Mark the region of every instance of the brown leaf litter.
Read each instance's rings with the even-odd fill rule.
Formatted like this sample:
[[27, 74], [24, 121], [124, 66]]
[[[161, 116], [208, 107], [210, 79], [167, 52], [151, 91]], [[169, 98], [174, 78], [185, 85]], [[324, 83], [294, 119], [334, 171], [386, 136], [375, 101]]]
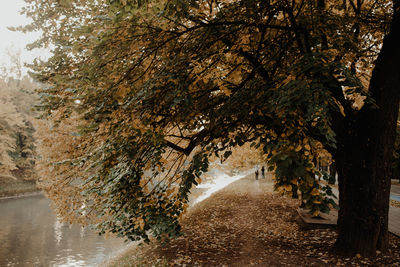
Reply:
[[230, 185], [204, 201], [191, 208], [182, 221], [184, 235], [165, 244], [155, 242], [151, 244], [133, 249], [112, 266], [400, 266], [400, 238], [390, 234], [390, 247], [387, 253], [379, 253], [373, 260], [358, 256], [349, 258], [338, 257], [330, 254], [329, 249], [335, 241], [336, 232], [334, 227], [319, 227], [305, 225], [300, 222], [296, 211], [299, 205], [298, 200], [293, 200], [272, 192], [272, 183], [265, 179], [256, 181], [251, 175]]

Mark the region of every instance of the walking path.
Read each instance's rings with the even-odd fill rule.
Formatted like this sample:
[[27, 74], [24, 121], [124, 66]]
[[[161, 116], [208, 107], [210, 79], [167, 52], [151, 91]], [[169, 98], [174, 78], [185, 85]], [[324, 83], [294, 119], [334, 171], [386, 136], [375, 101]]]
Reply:
[[[298, 209], [299, 216], [307, 223], [312, 224], [322, 224], [333, 225], [337, 224], [337, 219], [338, 213], [334, 209], [329, 215], [323, 214], [321, 218], [313, 218], [306, 210]], [[400, 237], [400, 208], [392, 206], [390, 206], [389, 211], [389, 223], [388, 227], [390, 232]], [[396, 197], [400, 197], [400, 185], [392, 185], [391, 192], [391, 198], [396, 200]], [[333, 187], [332, 186], [332, 190], [337, 197], [339, 194], [337, 188]]]
[[392, 184], [391, 187], [391, 193], [397, 195], [395, 194], [400, 195], [400, 185]]
[[389, 231], [394, 234], [400, 237], [400, 208], [396, 207], [390, 206], [389, 213]]
[[390, 198], [397, 201], [400, 201], [400, 185], [398, 185], [392, 184], [391, 189], [391, 191]]
[[400, 238], [390, 234], [388, 251], [381, 253], [374, 258], [364, 258], [359, 255], [352, 257], [336, 256], [328, 252], [336, 240], [336, 229], [309, 226], [305, 227], [297, 221], [296, 210], [300, 201], [285, 197], [273, 192], [273, 185], [269, 177], [256, 181], [253, 173], [233, 183], [201, 202], [193, 206], [183, 218], [181, 224], [184, 235], [165, 243], [155, 241], [148, 245], [138, 246], [111, 262], [107, 267], [156, 266], [179, 266], [218, 267], [227, 266], [231, 267], [254, 266], [264, 267], [293, 266], [400, 266]]

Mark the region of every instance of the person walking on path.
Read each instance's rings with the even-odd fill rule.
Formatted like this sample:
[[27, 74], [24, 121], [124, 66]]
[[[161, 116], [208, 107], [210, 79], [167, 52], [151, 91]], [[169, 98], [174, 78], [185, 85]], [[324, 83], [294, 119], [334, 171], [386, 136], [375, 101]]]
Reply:
[[261, 169], [262, 178], [265, 179], [265, 169], [263, 165]]
[[255, 179], [258, 180], [259, 172], [258, 167], [255, 172]]

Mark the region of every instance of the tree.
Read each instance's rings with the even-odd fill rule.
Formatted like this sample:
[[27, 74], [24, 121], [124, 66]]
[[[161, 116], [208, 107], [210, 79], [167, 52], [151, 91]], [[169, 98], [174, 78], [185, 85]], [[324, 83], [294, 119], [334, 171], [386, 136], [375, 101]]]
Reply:
[[33, 83], [32, 79], [26, 76], [19, 80], [15, 79], [15, 75], [8, 73], [3, 73], [3, 79], [0, 80], [0, 95], [2, 102], [0, 109], [1, 116], [0, 121], [0, 154], [1, 168], [0, 172], [7, 176], [13, 176], [16, 178], [23, 178], [26, 180], [34, 180], [37, 178], [34, 171], [35, 161], [37, 155], [35, 145], [35, 130], [33, 125], [35, 121], [34, 117], [38, 114], [33, 113], [35, 104], [38, 103], [38, 97], [33, 93], [37, 85]]
[[[339, 233], [336, 251], [340, 253], [371, 255], [387, 246], [388, 181], [390, 172], [386, 167], [391, 160], [392, 143], [392, 110], [398, 103], [398, 93], [395, 86], [398, 75], [395, 68], [385, 69], [395, 65], [397, 54], [392, 48], [397, 28], [397, 8], [390, 27], [393, 10], [392, 1], [299, 1], [205, 1], [138, 1], [130, 0], [50, 1], [30, 0], [24, 12], [34, 20], [26, 29], [41, 29], [44, 36], [31, 47], [53, 44], [53, 56], [46, 62], [33, 66], [36, 78], [50, 85], [42, 94], [42, 107], [55, 123], [68, 126], [52, 130], [52, 142], [62, 144], [62, 151], [47, 151], [52, 163], [52, 173], [44, 176], [43, 185], [61, 213], [76, 221], [87, 217], [88, 223], [96, 223], [101, 232], [112, 231], [132, 239], [143, 238], [147, 240], [150, 232], [159, 238], [179, 233], [179, 217], [184, 210], [191, 187], [197, 184], [202, 173], [207, 170], [210, 156], [216, 154], [223, 159], [230, 156], [232, 148], [248, 143], [261, 148], [276, 174], [276, 189], [295, 194], [301, 191], [305, 204], [315, 216], [335, 205], [331, 188], [320, 183], [315, 177], [320, 174], [313, 162], [316, 149], [321, 146], [332, 154], [338, 171], [340, 192]], [[378, 58], [370, 81], [372, 67], [378, 54]]]
[[[369, 87], [369, 93], [375, 101], [377, 108], [363, 109], [341, 121], [344, 125], [338, 126], [337, 135], [338, 142], [341, 146], [336, 150], [338, 166], [341, 201], [346, 203], [341, 206], [339, 220], [339, 234], [336, 246], [339, 250], [345, 248], [351, 251], [357, 250], [366, 255], [373, 255], [376, 249], [385, 250], [388, 243], [388, 234], [387, 230], [390, 188], [390, 183], [392, 175], [392, 163], [399, 104], [399, 95], [398, 84], [400, 80], [400, 74], [396, 68], [400, 55], [397, 49], [399, 42], [396, 36], [400, 35], [400, 1], [394, 1], [394, 13], [390, 33], [386, 35], [379, 55], [376, 61]], [[345, 161], [351, 158], [351, 164]]]
[[7, 50], [7, 54], [10, 60], [9, 73], [12, 73], [19, 82], [22, 79], [23, 75], [23, 63], [21, 59], [21, 50], [13, 50], [12, 48], [8, 48]]
[[[23, 63], [21, 60], [21, 51], [19, 50], [12, 49], [12, 47], [8, 47], [6, 51], [9, 60], [9, 64], [0, 66], [0, 78], [2, 82], [6, 82], [8, 80], [16, 79], [17, 83], [18, 82], [22, 79], [23, 75]], [[19, 84], [16, 85], [19, 86]]]
[[[396, 129], [396, 135], [394, 152], [393, 169], [392, 179], [396, 179], [400, 181], [400, 126], [398, 122]], [[399, 119], [399, 116], [398, 117]]]
[[14, 162], [17, 169], [12, 171], [16, 174], [17, 177], [21, 177], [32, 180], [34, 179], [34, 169], [36, 153], [35, 148], [33, 134], [34, 130], [33, 126], [30, 122], [25, 120], [24, 123], [24, 127], [18, 127], [12, 136], [15, 142], [12, 146], [13, 150], [7, 150], [8, 154]]

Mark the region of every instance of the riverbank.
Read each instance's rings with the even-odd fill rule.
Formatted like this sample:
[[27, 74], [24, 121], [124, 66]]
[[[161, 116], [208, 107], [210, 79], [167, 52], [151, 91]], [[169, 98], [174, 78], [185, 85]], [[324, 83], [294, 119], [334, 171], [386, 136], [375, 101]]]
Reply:
[[35, 191], [29, 192], [25, 192], [11, 195], [7, 196], [2, 196], [0, 197], [0, 201], [4, 200], [15, 199], [29, 197], [34, 196], [43, 195], [43, 192], [41, 190], [37, 190]]
[[336, 257], [331, 255], [327, 252], [335, 240], [336, 232], [334, 228], [318, 228], [302, 224], [297, 219], [297, 213], [298, 201], [283, 197], [272, 191], [272, 184], [269, 179], [255, 181], [252, 174], [235, 182], [191, 208], [183, 219], [182, 224], [184, 235], [164, 245], [155, 241], [150, 244], [132, 248], [110, 263], [107, 267], [148, 266], [285, 266], [330, 266], [334, 265], [343, 266], [363, 266], [367, 265], [400, 266], [400, 238], [390, 234], [390, 250], [386, 253], [381, 253], [374, 259], [367, 259], [360, 257], [348, 258]]
[[18, 198], [19, 197], [28, 196], [36, 194], [40, 194], [40, 190], [37, 188], [36, 183], [35, 181], [17, 179], [12, 177], [2, 176], [0, 176], [0, 199]]

